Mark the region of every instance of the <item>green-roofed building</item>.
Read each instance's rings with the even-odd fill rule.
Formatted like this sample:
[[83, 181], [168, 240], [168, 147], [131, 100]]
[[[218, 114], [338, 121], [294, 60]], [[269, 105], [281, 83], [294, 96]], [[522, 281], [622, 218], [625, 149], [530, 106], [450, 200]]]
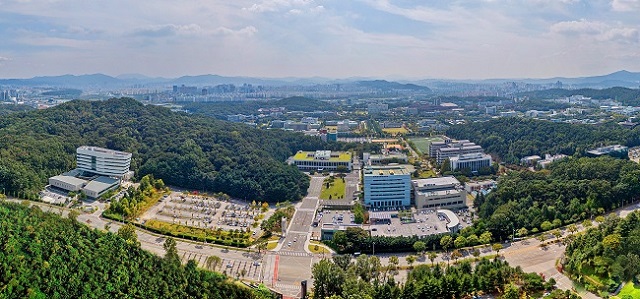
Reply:
[[341, 152], [326, 150], [319, 150], [314, 152], [298, 151], [294, 156], [292, 160], [295, 165], [302, 171], [337, 171], [339, 166], [344, 166], [348, 171], [352, 171], [352, 156], [350, 152]]

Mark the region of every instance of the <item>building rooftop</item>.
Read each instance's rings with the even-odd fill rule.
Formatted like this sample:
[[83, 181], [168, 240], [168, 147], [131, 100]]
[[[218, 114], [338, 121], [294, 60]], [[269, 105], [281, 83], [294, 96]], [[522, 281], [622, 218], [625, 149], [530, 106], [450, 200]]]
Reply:
[[621, 151], [627, 151], [628, 147], [620, 145], [612, 145], [610, 146], [602, 147], [587, 151], [587, 153], [595, 155], [604, 155], [612, 152]]
[[56, 180], [66, 183], [74, 185], [83, 185], [87, 183], [87, 181], [75, 177], [62, 175], [58, 175], [50, 178]]
[[456, 185], [460, 185], [460, 182], [454, 177], [449, 176], [447, 177], [432, 178], [413, 180], [412, 182], [415, 188], [421, 188], [431, 186], [439, 186]]
[[437, 214], [440, 214], [444, 216], [449, 221], [447, 224], [447, 228], [450, 230], [454, 229], [454, 228], [460, 224], [459, 218], [455, 214], [455, 213], [450, 210], [440, 209], [442, 210], [437, 210]]
[[133, 154], [126, 152], [118, 151], [104, 148], [93, 146], [81, 146], [77, 148], [78, 152], [82, 150], [83, 151], [87, 151], [105, 154], [117, 156], [129, 156], [129, 157]]
[[315, 160], [329, 161], [340, 162], [350, 162], [352, 156], [350, 152], [334, 152], [326, 150], [327, 151], [319, 151], [313, 152], [299, 151], [294, 155], [293, 159], [301, 161], [302, 160], [312, 161]]
[[86, 190], [93, 191], [97, 193], [99, 193], [106, 189], [111, 187], [119, 182], [118, 180], [103, 176], [101, 176], [89, 182], [84, 188]]
[[399, 175], [406, 175], [411, 173], [404, 165], [393, 165], [391, 166], [366, 166], [363, 172], [365, 176], [378, 176]]

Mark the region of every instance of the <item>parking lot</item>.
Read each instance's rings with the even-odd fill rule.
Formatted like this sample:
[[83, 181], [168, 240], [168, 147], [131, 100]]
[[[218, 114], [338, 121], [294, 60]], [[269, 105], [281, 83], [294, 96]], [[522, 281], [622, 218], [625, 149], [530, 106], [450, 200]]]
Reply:
[[[414, 209], [411, 213], [413, 219], [410, 221], [403, 221], [398, 217], [392, 217], [390, 223], [371, 224], [369, 228], [373, 236], [410, 236], [414, 235], [421, 236], [443, 233], [447, 232], [446, 226], [448, 222], [445, 218], [436, 214], [435, 210], [424, 210], [417, 212]], [[459, 217], [461, 229], [471, 225], [471, 217], [469, 211], [457, 211], [456, 214]]]
[[244, 204], [236, 201], [220, 199], [210, 196], [190, 195], [186, 195], [174, 192], [170, 195], [163, 198], [157, 206], [149, 210], [142, 216], [143, 220], [154, 219], [169, 223], [173, 223], [202, 228], [229, 230], [253, 230], [255, 233], [259, 224], [262, 221], [260, 217], [267, 217], [269, 211], [265, 213], [261, 213], [260, 206], [252, 207], [248, 204]]
[[63, 205], [69, 203], [71, 200], [71, 198], [67, 196], [65, 192], [59, 191], [52, 188], [45, 188], [45, 190], [41, 191], [39, 195], [42, 201], [47, 203], [59, 205]]

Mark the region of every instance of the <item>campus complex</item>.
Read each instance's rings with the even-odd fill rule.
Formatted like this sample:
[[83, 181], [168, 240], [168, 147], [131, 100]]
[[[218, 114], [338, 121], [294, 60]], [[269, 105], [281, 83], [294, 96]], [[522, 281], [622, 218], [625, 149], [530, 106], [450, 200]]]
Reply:
[[130, 171], [130, 167], [132, 154], [93, 146], [82, 146], [77, 149], [76, 161], [77, 168], [65, 173], [49, 178], [49, 185], [54, 188], [69, 192], [83, 193], [90, 198], [98, 198], [110, 190], [117, 188], [122, 180], [130, 179], [134, 174]]

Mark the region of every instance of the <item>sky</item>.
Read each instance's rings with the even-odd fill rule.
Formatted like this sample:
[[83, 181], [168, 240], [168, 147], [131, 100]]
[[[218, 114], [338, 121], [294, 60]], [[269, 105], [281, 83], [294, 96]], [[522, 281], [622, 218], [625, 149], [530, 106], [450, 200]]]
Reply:
[[640, 0], [267, 0], [0, 0], [0, 78], [23, 78], [48, 75], [104, 73], [108, 75], [133, 74], [167, 77], [207, 74], [279, 78], [284, 77], [324, 77], [333, 78], [364, 77], [417, 79], [438, 78], [458, 79], [575, 77], [606, 74], [620, 70], [640, 71]]

